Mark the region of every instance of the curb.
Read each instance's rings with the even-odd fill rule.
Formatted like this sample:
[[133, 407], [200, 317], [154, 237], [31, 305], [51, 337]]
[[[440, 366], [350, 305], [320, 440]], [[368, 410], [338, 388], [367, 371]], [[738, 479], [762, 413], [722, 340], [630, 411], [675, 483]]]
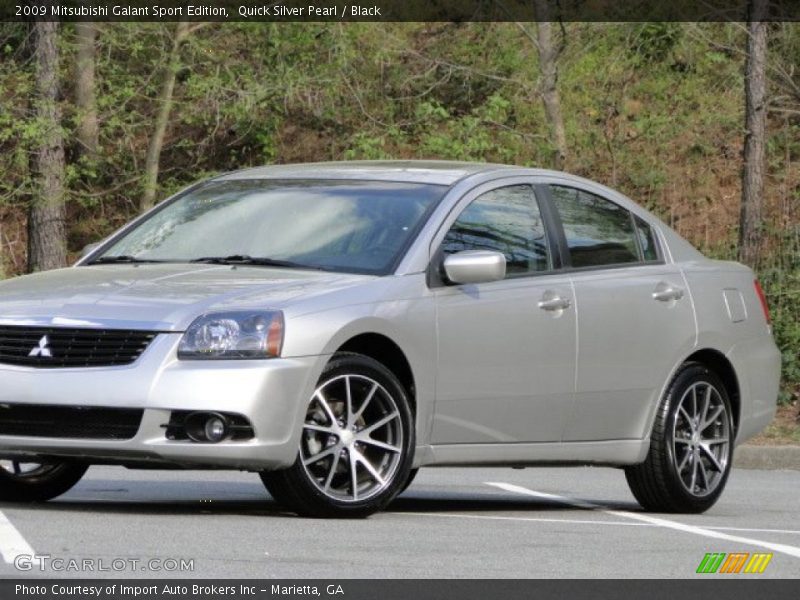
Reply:
[[734, 468], [776, 470], [781, 469], [800, 470], [800, 446], [793, 445], [777, 446], [761, 446], [744, 444], [736, 448], [734, 452]]

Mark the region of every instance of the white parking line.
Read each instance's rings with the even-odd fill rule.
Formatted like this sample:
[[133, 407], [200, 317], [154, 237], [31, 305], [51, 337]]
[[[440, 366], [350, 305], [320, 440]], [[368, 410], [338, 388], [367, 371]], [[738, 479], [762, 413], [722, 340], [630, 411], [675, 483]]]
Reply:
[[0, 551], [6, 564], [13, 564], [16, 557], [20, 555], [27, 555], [32, 557], [35, 553], [33, 549], [9, 520], [4, 513], [0, 511]]
[[[481, 515], [456, 513], [420, 512], [403, 512], [386, 513], [396, 515], [406, 515], [430, 517], [454, 518], [484, 520], [519, 521], [526, 522], [559, 523], [585, 525], [601, 525], [643, 527], [661, 527], [663, 526], [650, 523], [621, 521], [612, 521], [548, 518], [489, 515], [479, 514]], [[800, 535], [800, 530], [773, 529], [743, 528], [719, 526], [708, 526], [703, 529], [722, 531], [741, 531], [761, 533], [771, 533]]]
[[699, 527], [657, 517], [625, 511], [612, 510], [599, 505], [576, 499], [537, 491], [511, 484], [499, 482], [486, 482], [486, 484], [514, 493], [545, 499], [584, 509], [598, 511], [610, 515], [640, 521], [651, 525], [680, 531], [691, 534], [765, 548], [795, 557], [800, 559], [800, 547], [781, 544], [744, 537], [731, 535], [707, 528]]
[[445, 513], [407, 512], [396, 512], [390, 514], [451, 518], [475, 519], [480, 520], [493, 520], [535, 522], [575, 524], [600, 525], [628, 526], [637, 527], [649, 527], [650, 525], [643, 523], [634, 523], [622, 521], [605, 521], [589, 520], [567, 519], [544, 518], [528, 517], [517, 517], [490, 515], [477, 515]]
[[773, 529], [765, 528], [741, 528], [735, 527], [713, 526], [706, 526], [705, 529], [724, 531], [740, 531], [745, 532], [768, 533], [776, 533], [783, 534], [800, 535], [800, 530]]

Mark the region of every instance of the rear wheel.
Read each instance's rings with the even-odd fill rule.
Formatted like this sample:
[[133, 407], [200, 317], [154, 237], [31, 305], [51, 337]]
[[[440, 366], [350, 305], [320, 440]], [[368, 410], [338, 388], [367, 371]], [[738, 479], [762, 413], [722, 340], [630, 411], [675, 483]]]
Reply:
[[30, 502], [45, 501], [61, 495], [73, 487], [81, 478], [88, 469], [87, 465], [69, 462], [39, 463], [27, 463], [16, 460], [1, 460], [0, 465], [0, 501], [21, 502]]
[[395, 376], [377, 361], [362, 355], [343, 353], [334, 357], [325, 369], [308, 404], [298, 455], [294, 464], [289, 469], [262, 473], [261, 478], [271, 495], [280, 503], [301, 515], [319, 517], [364, 517], [381, 509], [399, 493], [408, 479], [414, 445], [414, 433], [409, 401], [405, 390]]
[[626, 477], [632, 492], [641, 505], [649, 511], [700, 513], [710, 508], [717, 501], [725, 486], [731, 469], [734, 434], [733, 418], [730, 400], [722, 382], [711, 370], [697, 363], [688, 363], [681, 369], [670, 384], [660, 405], [652, 433], [649, 453], [644, 463], [626, 468]]

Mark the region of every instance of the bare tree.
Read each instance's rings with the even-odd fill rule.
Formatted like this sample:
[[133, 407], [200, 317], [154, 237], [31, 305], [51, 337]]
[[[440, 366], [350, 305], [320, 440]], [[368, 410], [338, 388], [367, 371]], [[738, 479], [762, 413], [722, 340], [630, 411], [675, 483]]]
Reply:
[[98, 25], [93, 22], [78, 22], [75, 24], [76, 30], [77, 50], [75, 96], [78, 115], [77, 140], [80, 147], [78, 151], [82, 154], [93, 155], [97, 153], [99, 135], [97, 110], [95, 94], [95, 45]]
[[30, 271], [46, 270], [66, 266], [66, 248], [64, 190], [64, 152], [60, 109], [58, 103], [59, 84], [58, 79], [59, 58], [58, 41], [58, 23], [38, 21], [34, 23], [36, 66], [36, 109], [37, 119], [42, 130], [41, 136], [34, 160], [34, 171], [36, 190], [30, 209], [28, 225], [28, 244], [29, 248], [28, 267]]
[[541, 93], [546, 115], [551, 132], [551, 140], [556, 150], [555, 169], [563, 169], [567, 156], [567, 143], [564, 122], [561, 107], [560, 96], [557, 85], [558, 79], [558, 58], [562, 50], [554, 44], [549, 12], [548, 7], [548, 0], [533, 0], [537, 25], [536, 46], [538, 51], [541, 80]]
[[760, 256], [760, 231], [762, 219], [764, 180], [767, 107], [766, 87], [767, 45], [766, 0], [750, 0], [748, 4], [747, 49], [745, 72], [745, 126], [744, 159], [742, 179], [742, 196], [740, 220], [740, 260], [751, 266], [757, 266]]
[[154, 129], [149, 144], [146, 156], [143, 193], [140, 203], [140, 210], [144, 211], [152, 207], [155, 201], [160, 164], [160, 156], [163, 146], [166, 130], [169, 120], [173, 102], [173, 96], [176, 76], [180, 66], [180, 47], [189, 34], [189, 23], [181, 21], [177, 23], [172, 40], [172, 44], [167, 63], [163, 73], [161, 89], [158, 101], [159, 107]]
[[[5, 257], [2, 255], [5, 253], [0, 253], [0, 280], [5, 279]], [[0, 248], [4, 247], [3, 246], [3, 241], [2, 222], [0, 222]]]

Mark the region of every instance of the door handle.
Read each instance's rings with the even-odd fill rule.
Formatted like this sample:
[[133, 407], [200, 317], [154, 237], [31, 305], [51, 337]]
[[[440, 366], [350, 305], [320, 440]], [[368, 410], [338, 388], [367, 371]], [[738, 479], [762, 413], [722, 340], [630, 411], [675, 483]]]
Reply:
[[667, 302], [675, 300], [680, 300], [684, 295], [684, 289], [664, 283], [658, 285], [652, 295], [653, 299], [658, 301]]
[[547, 298], [538, 302], [538, 307], [543, 310], [552, 311], [563, 310], [569, 308], [571, 304], [570, 300], [559, 296]]

